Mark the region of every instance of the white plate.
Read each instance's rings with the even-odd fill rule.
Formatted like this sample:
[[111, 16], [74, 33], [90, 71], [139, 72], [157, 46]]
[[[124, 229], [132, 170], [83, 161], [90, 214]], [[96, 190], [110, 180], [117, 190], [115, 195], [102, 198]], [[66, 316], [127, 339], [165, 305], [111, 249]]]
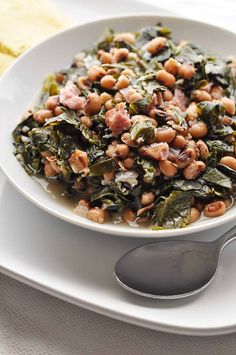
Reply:
[[35, 204], [48, 212], [64, 220], [95, 231], [123, 236], [144, 237], [175, 236], [202, 231], [231, 221], [235, 218], [236, 206], [232, 207], [225, 215], [214, 219], [202, 219], [185, 229], [174, 229], [155, 231], [148, 229], [123, 226], [115, 226], [111, 224], [100, 225], [78, 216], [65, 206], [54, 199], [24, 171], [12, 153], [13, 149], [11, 134], [19, 119], [32, 100], [32, 96], [41, 88], [42, 79], [49, 73], [70, 64], [75, 53], [85, 48], [90, 48], [105, 28], [113, 28], [119, 31], [137, 30], [142, 27], [156, 23], [160, 21], [173, 30], [174, 40], [186, 39], [195, 42], [204, 48], [216, 51], [225, 56], [236, 53], [235, 45], [236, 35], [228, 31], [196, 21], [171, 16], [141, 15], [131, 15], [118, 18], [100, 20], [64, 31], [46, 40], [20, 57], [0, 81], [0, 116], [5, 119], [0, 120], [0, 140], [1, 144], [0, 155], [0, 163], [3, 170], [16, 188]]
[[[67, 223], [49, 215], [33, 205], [19, 194], [6, 180], [0, 171], [0, 214], [1, 218], [0, 231], [0, 271], [26, 283], [70, 302], [103, 314], [135, 324], [159, 330], [185, 334], [200, 335], [209, 335], [226, 333], [236, 331], [236, 285], [235, 281], [236, 259], [236, 242], [229, 245], [224, 252], [218, 274], [212, 284], [202, 293], [194, 297], [187, 299], [172, 301], [161, 301], [146, 299], [130, 294], [118, 286], [112, 273], [114, 264], [118, 257], [131, 248], [144, 243], [140, 239], [108, 237]], [[215, 238], [225, 231], [224, 226], [212, 230], [210, 235], [204, 234], [195, 234], [196, 239]]]

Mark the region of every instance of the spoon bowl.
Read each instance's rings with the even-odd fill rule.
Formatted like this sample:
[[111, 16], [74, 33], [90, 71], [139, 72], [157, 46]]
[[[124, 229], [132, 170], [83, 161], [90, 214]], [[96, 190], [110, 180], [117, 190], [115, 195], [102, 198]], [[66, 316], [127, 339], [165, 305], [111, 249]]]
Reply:
[[115, 268], [115, 274], [118, 283], [127, 290], [146, 297], [170, 299], [186, 297], [197, 293], [204, 289], [213, 279], [217, 271], [222, 250], [228, 243], [235, 239], [236, 230], [236, 226], [215, 241], [207, 242], [183, 240], [163, 240], [138, 247], [124, 254], [117, 262]]

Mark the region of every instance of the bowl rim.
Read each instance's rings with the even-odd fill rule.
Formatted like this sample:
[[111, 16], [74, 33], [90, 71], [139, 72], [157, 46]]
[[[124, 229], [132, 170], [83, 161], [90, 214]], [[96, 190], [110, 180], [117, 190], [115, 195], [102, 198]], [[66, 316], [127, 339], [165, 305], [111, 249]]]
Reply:
[[[159, 230], [153, 230], [146, 228], [134, 228], [129, 226], [109, 224], [99, 224], [78, 216], [70, 217], [64, 215], [58, 211], [40, 202], [33, 196], [26, 192], [23, 188], [10, 173], [5, 165], [1, 160], [1, 155], [0, 158], [0, 167], [11, 183], [17, 190], [31, 202], [46, 212], [65, 221], [76, 225], [83, 228], [106, 234], [122, 237], [145, 238], [149, 238], [154, 239], [162, 237], [173, 237], [182, 236], [207, 230], [233, 221], [235, 217], [234, 215], [224, 215], [211, 220], [207, 220], [207, 223], [198, 224], [198, 223], [182, 228]], [[220, 30], [236, 37], [236, 33], [220, 26], [213, 25], [206, 22], [192, 19], [179, 15], [151, 13], [147, 12], [142, 14], [138, 13], [130, 14], [131, 13], [115, 16], [105, 16], [93, 21], [89, 21], [71, 26], [47, 37], [32, 47], [16, 59], [13, 63], [4, 73], [0, 79], [0, 87], [13, 68], [33, 51], [48, 42], [52, 41], [56, 38], [61, 36], [65, 33], [72, 32], [76, 30], [81, 30], [94, 24], [99, 24], [109, 20], [119, 20], [133, 18], [150, 18], [151, 21], [158, 17], [164, 21], [171, 19], [179, 21], [182, 20], [189, 24], [194, 23], [197, 25], [201, 24], [214, 30]], [[15, 163], [18, 163], [17, 158]]]

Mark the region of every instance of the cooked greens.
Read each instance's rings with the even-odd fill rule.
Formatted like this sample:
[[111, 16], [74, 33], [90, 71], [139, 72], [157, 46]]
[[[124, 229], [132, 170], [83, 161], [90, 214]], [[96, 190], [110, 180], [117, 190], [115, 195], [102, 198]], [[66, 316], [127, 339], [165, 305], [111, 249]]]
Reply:
[[64, 196], [76, 202], [75, 211], [95, 222], [102, 223], [108, 220], [118, 223], [123, 222], [138, 226], [149, 226], [153, 229], [182, 228], [195, 221], [202, 211], [207, 216], [221, 216], [236, 197], [236, 161], [235, 154], [236, 120], [235, 109], [236, 87], [236, 59], [225, 60], [189, 42], [177, 42], [171, 39], [171, 29], [158, 24], [133, 33], [116, 33], [109, 28], [92, 49], [77, 54], [70, 67], [48, 75], [43, 84], [41, 96], [37, 106], [26, 113], [13, 132], [15, 155], [28, 174], [51, 181], [58, 181], [64, 188]]

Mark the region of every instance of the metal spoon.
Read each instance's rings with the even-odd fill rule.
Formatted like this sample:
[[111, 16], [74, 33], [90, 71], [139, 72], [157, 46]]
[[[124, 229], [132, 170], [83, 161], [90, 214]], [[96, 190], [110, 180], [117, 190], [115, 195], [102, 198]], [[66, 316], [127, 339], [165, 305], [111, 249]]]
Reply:
[[235, 226], [218, 239], [210, 242], [182, 240], [160, 240], [156, 242], [138, 247], [124, 254], [117, 262], [115, 266], [115, 275], [118, 283], [127, 290], [139, 295], [152, 298], [163, 299], [172, 299], [186, 297], [198, 293], [208, 286], [215, 276], [219, 263], [220, 256], [224, 247], [236, 238], [236, 226]]

